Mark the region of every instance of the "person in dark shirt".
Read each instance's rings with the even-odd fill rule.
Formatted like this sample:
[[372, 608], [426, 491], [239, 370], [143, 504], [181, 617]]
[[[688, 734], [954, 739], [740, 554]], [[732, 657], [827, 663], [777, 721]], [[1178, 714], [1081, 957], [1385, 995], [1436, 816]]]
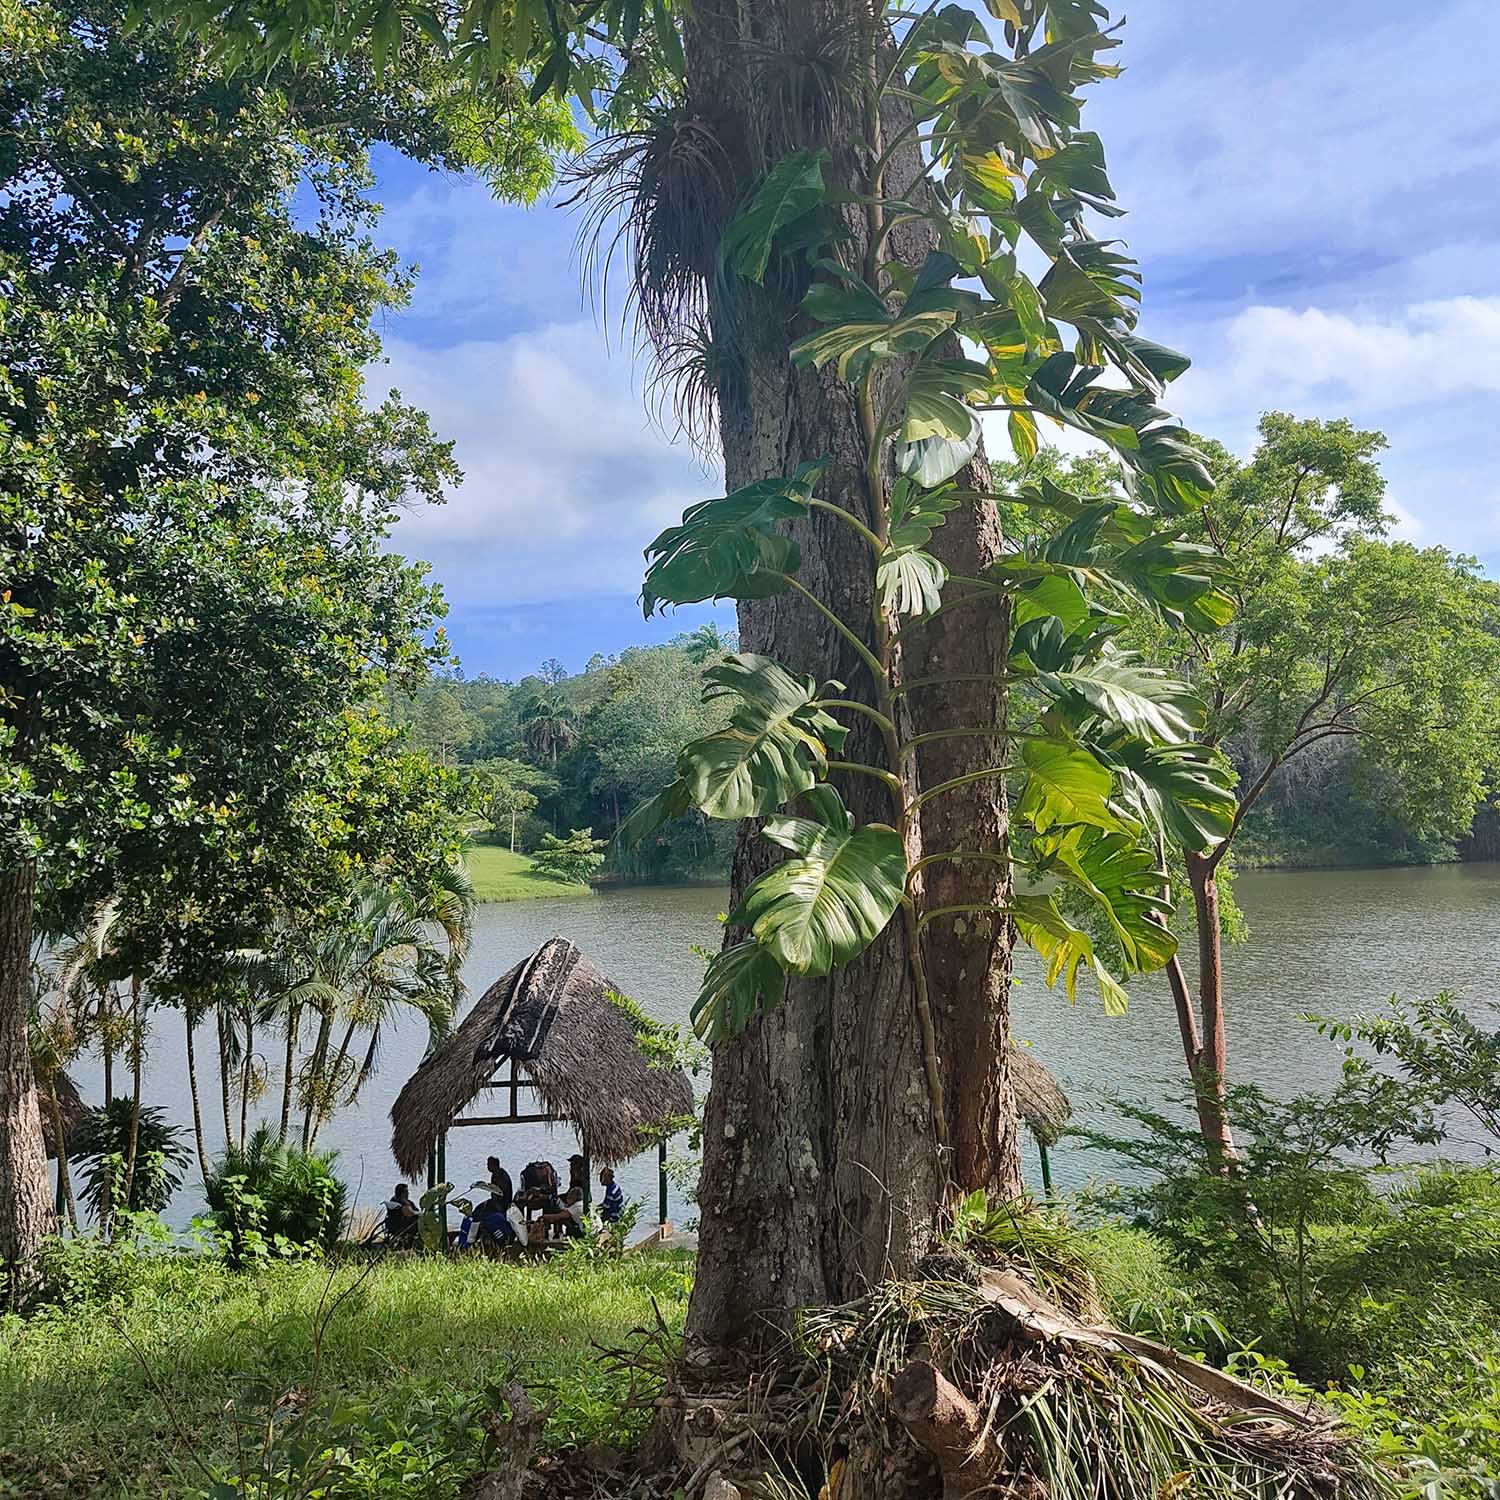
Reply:
[[599, 1172], [599, 1181], [604, 1190], [600, 1211], [601, 1221], [607, 1226], [618, 1224], [622, 1216], [625, 1205], [624, 1194], [616, 1181], [613, 1170], [606, 1167]]
[[397, 1183], [385, 1207], [385, 1233], [387, 1241], [394, 1245], [411, 1245], [416, 1242], [419, 1211], [410, 1199], [409, 1188], [406, 1183]]
[[490, 1156], [486, 1163], [490, 1182], [496, 1190], [492, 1196], [499, 1202], [501, 1212], [508, 1212], [514, 1199], [513, 1186], [511, 1178], [501, 1165], [497, 1157]]

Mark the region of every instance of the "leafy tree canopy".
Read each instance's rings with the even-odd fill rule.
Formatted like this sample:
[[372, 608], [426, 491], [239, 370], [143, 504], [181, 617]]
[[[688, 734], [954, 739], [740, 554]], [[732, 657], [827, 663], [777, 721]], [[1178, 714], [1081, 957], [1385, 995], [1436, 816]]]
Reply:
[[422, 672], [444, 653], [440, 600], [423, 572], [383, 546], [401, 504], [435, 500], [460, 475], [423, 415], [398, 398], [366, 402], [362, 371], [380, 355], [372, 320], [405, 300], [410, 276], [371, 239], [377, 218], [366, 154], [379, 141], [437, 167], [476, 166], [513, 196], [536, 191], [571, 128], [556, 109], [516, 105], [518, 128], [498, 156], [469, 91], [433, 64], [380, 78], [367, 51], [319, 69], [226, 80], [203, 45], [148, 25], [125, 34], [123, 6], [84, 0], [0, 9], [0, 576], [0, 834], [6, 864], [38, 858], [54, 922], [64, 923], [109, 891], [129, 887], [133, 931], [180, 971], [278, 904], [316, 906], [373, 861], [419, 881], [449, 854], [456, 784], [400, 750], [378, 711], [381, 684]]

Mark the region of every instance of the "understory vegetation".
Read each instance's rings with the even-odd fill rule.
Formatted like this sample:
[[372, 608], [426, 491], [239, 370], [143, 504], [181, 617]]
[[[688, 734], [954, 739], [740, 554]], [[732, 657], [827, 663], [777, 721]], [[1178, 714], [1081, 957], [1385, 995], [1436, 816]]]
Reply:
[[[639, 1374], [600, 1355], [601, 1347], [675, 1352], [693, 1276], [689, 1255], [571, 1253], [539, 1265], [405, 1255], [268, 1260], [241, 1272], [211, 1253], [168, 1251], [162, 1239], [121, 1237], [112, 1248], [90, 1239], [57, 1245], [48, 1264], [50, 1305], [28, 1319], [9, 1318], [0, 1337], [0, 1493], [43, 1500], [83, 1494], [199, 1500], [234, 1478], [237, 1444], [260, 1442], [269, 1421], [289, 1463], [294, 1415], [304, 1451], [276, 1486], [247, 1484], [223, 1493], [288, 1496], [312, 1493], [449, 1500], [494, 1458], [482, 1418], [518, 1378], [547, 1412], [544, 1450], [575, 1468], [582, 1450], [630, 1450], [644, 1434], [651, 1408]], [[1230, 1232], [1203, 1197], [1177, 1189], [1134, 1215], [972, 1204], [959, 1214], [951, 1238], [960, 1250], [977, 1241], [1025, 1271], [1057, 1303], [1221, 1368], [1301, 1406], [1317, 1397], [1363, 1438], [1368, 1454], [1387, 1460], [1395, 1493], [1490, 1500], [1500, 1476], [1500, 1176], [1493, 1169], [1433, 1166], [1390, 1180], [1383, 1195], [1323, 1194], [1308, 1227], [1312, 1248], [1304, 1272], [1318, 1337], [1302, 1348], [1287, 1320], [1284, 1287], [1249, 1234]], [[301, 1490], [326, 1465], [325, 1490]]]
[[305, 1259], [238, 1273], [211, 1256], [107, 1250], [88, 1244], [60, 1250], [50, 1269], [61, 1300], [27, 1321], [11, 1319], [0, 1338], [0, 1493], [37, 1499], [83, 1495], [196, 1497], [212, 1492], [212, 1476], [228, 1477], [235, 1464], [235, 1418], [253, 1430], [277, 1407], [312, 1399], [319, 1409], [308, 1435], [315, 1448], [353, 1444], [331, 1493], [446, 1500], [484, 1460], [484, 1434], [477, 1421], [498, 1384], [517, 1374], [551, 1407], [546, 1437], [555, 1448], [630, 1441], [640, 1431], [641, 1413], [622, 1408], [630, 1383], [597, 1359], [592, 1343], [623, 1344], [634, 1328], [681, 1328], [691, 1265], [668, 1254], [570, 1259], [537, 1266], [392, 1255], [373, 1265]]

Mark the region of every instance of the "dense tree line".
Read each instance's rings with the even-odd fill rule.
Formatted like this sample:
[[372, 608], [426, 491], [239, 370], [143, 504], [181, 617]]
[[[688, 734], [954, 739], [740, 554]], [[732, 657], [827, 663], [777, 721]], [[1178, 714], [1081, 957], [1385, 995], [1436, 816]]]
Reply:
[[[594, 655], [583, 672], [570, 676], [554, 661], [514, 683], [456, 672], [435, 674], [417, 691], [392, 695], [392, 715], [406, 724], [412, 745], [448, 767], [458, 768], [469, 781], [485, 837], [530, 853], [544, 836], [590, 827], [596, 835], [612, 836], [626, 816], [671, 777], [681, 743], [723, 726], [728, 710], [703, 701], [706, 669], [723, 658], [732, 644], [709, 625], [662, 646], [629, 648], [615, 656]], [[634, 850], [612, 850], [606, 872], [624, 879], [670, 881], [725, 877], [732, 843], [732, 831], [695, 813], [662, 829]]]

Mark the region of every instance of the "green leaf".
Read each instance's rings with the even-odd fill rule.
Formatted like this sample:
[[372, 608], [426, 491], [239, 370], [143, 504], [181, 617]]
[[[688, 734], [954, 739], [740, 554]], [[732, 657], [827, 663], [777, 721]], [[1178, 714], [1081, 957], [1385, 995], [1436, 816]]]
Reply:
[[725, 266], [758, 284], [763, 281], [777, 233], [823, 203], [825, 189], [822, 173], [823, 152], [801, 151], [794, 152], [777, 164], [746, 205], [724, 230], [720, 250]]
[[695, 1032], [706, 1042], [715, 1044], [742, 1033], [753, 1018], [777, 1005], [785, 994], [786, 974], [769, 950], [752, 940], [721, 950], [710, 962], [690, 1015]]
[[948, 577], [945, 566], [928, 552], [915, 548], [891, 549], [883, 553], [878, 562], [876, 580], [884, 608], [888, 613], [904, 616], [915, 616], [935, 612], [941, 601], [941, 591]]
[[911, 315], [898, 315], [882, 321], [836, 323], [807, 335], [793, 344], [790, 353], [793, 364], [820, 367], [835, 361], [840, 380], [858, 380], [871, 365], [900, 356], [919, 353], [952, 326], [956, 314], [950, 309], [935, 309]]
[[1183, 848], [1201, 853], [1230, 834], [1237, 806], [1232, 768], [1218, 755], [1200, 744], [1152, 745], [1133, 737], [1108, 744], [1099, 751], [1115, 770], [1123, 799], [1145, 820], [1160, 828], [1164, 836]]
[[666, 823], [682, 817], [692, 804], [687, 782], [679, 776], [674, 782], [634, 809], [621, 823], [615, 834], [615, 843], [620, 849], [628, 850], [635, 847]]
[[820, 976], [850, 962], [882, 932], [902, 900], [907, 864], [899, 833], [878, 822], [840, 831], [806, 818], [769, 818], [763, 836], [791, 851], [794, 857], [761, 876], [746, 892], [730, 923], [746, 926], [789, 973]]
[[642, 595], [643, 613], [648, 617], [664, 604], [684, 604], [722, 597], [762, 597], [785, 588], [785, 583], [766, 574], [795, 572], [801, 561], [796, 543], [773, 530], [777, 523], [805, 514], [812, 487], [821, 471], [822, 464], [803, 464], [791, 479], [774, 477], [752, 483], [724, 497], [702, 502], [685, 511], [681, 523], [662, 532], [645, 551], [648, 564]]
[[1062, 698], [1072, 697], [1081, 700], [1087, 708], [1104, 719], [1146, 739], [1177, 743], [1189, 738], [1204, 725], [1204, 704], [1188, 684], [1155, 667], [1138, 664], [1123, 653], [1116, 653], [1106, 659], [1040, 675], [1038, 682]]
[[1098, 983], [1106, 1016], [1125, 1015], [1128, 1004], [1128, 994], [1096, 957], [1089, 935], [1075, 926], [1060, 913], [1049, 896], [1020, 894], [1012, 898], [1012, 911], [1018, 933], [1047, 963], [1046, 983], [1053, 988], [1061, 977], [1070, 1002], [1076, 1002], [1077, 973], [1081, 967], [1090, 968]]
[[1127, 826], [1109, 803], [1114, 787], [1112, 772], [1084, 747], [1060, 741], [1026, 740], [1021, 744], [1021, 757], [1029, 775], [1016, 814], [1041, 834], [1059, 825], [1086, 824], [1109, 830], [1120, 830]]
[[1224, 560], [1212, 547], [1163, 534], [1148, 536], [1104, 563], [1103, 572], [1120, 582], [1165, 617], [1196, 631], [1215, 631], [1226, 625], [1235, 614], [1235, 600], [1220, 584], [1228, 568]]
[[652, 0], [653, 23], [662, 57], [670, 74], [678, 80], [686, 76], [685, 60], [681, 40], [673, 17], [670, 13], [665, 0]]
[[901, 473], [924, 487], [935, 487], [946, 482], [962, 470], [973, 458], [977, 451], [982, 434], [977, 423], [964, 439], [954, 439], [942, 436], [929, 436], [897, 448], [896, 460]]
[[924, 548], [931, 539], [932, 532], [945, 523], [946, 514], [956, 508], [960, 503], [950, 488], [924, 487], [910, 478], [901, 478], [893, 488], [890, 503], [889, 541], [893, 548]]
[[770, 813], [820, 781], [830, 751], [840, 749], [847, 730], [813, 702], [818, 692], [813, 679], [795, 676], [770, 659], [748, 653], [731, 656], [706, 672], [705, 702], [732, 695], [738, 701], [728, 728], [690, 743], [679, 754], [678, 769], [693, 804], [710, 817], [736, 819]]
[[[1035, 619], [1057, 618], [1065, 632], [1072, 633], [1090, 617], [1089, 604], [1078, 584], [1064, 573], [1059, 572], [1039, 577], [1020, 588], [1015, 595], [1013, 621], [1017, 627]], [[992, 568], [986, 572], [993, 574]]]
[[1176, 952], [1176, 939], [1164, 924], [1172, 909], [1164, 897], [1165, 879], [1157, 869], [1155, 855], [1135, 837], [1092, 827], [1078, 826], [1033, 840], [1032, 855], [1037, 871], [1056, 875], [1089, 895], [1119, 941], [1127, 969], [1134, 972], [1152, 971], [1165, 965]]

